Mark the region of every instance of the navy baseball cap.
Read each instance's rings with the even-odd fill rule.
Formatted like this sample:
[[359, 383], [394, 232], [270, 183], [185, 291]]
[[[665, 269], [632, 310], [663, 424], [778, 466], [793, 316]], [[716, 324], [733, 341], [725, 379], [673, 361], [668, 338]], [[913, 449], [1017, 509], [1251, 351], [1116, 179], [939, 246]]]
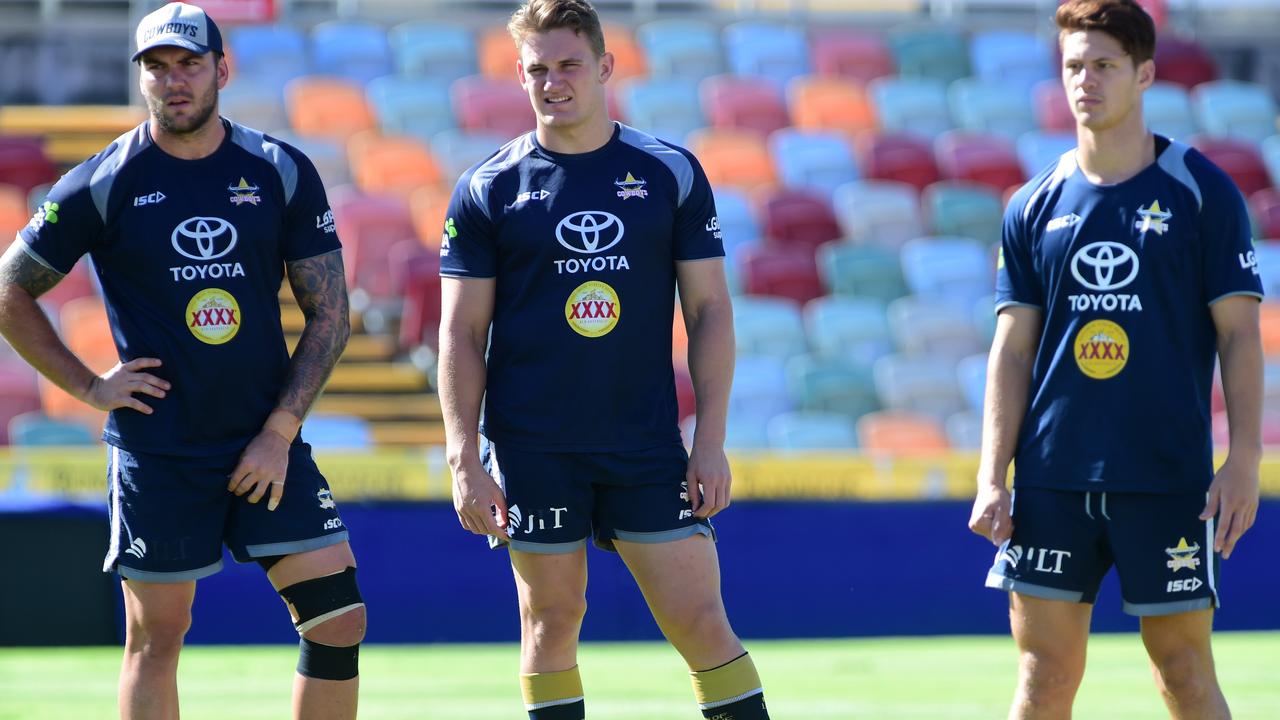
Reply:
[[217, 26], [202, 8], [181, 2], [173, 2], [149, 14], [139, 23], [136, 33], [137, 50], [130, 60], [135, 63], [145, 52], [157, 47], [167, 46], [180, 47], [202, 55], [210, 52], [223, 53], [222, 36]]

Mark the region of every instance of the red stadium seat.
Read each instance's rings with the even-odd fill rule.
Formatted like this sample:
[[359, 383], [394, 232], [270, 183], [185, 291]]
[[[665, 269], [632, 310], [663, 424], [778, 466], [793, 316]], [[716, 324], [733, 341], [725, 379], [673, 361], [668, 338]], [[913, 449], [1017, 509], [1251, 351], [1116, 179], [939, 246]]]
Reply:
[[1046, 132], [1074, 132], [1076, 127], [1074, 118], [1061, 81], [1057, 79], [1049, 79], [1036, 84], [1033, 90], [1033, 110], [1040, 129]]
[[58, 175], [56, 167], [44, 151], [44, 140], [40, 138], [16, 136], [0, 136], [0, 183], [16, 186], [26, 193], [34, 187], [57, 180]]
[[1271, 186], [1270, 178], [1259, 149], [1255, 144], [1243, 140], [1223, 138], [1211, 138], [1204, 136], [1197, 136], [1191, 139], [1191, 144], [1199, 150], [1210, 160], [1217, 165], [1233, 179], [1243, 195], [1247, 197]]
[[832, 76], [855, 80], [863, 84], [880, 77], [895, 75], [895, 69], [892, 56], [881, 35], [873, 32], [844, 29], [840, 30], [819, 31], [812, 40], [812, 58], [815, 75]]
[[449, 87], [456, 118], [460, 127], [471, 132], [489, 132], [512, 138], [534, 129], [536, 124], [536, 118], [528, 96], [520, 85], [509, 77], [498, 79], [478, 75], [458, 79]]
[[1257, 231], [1257, 239], [1280, 239], [1280, 189], [1274, 188], [1267, 188], [1258, 191], [1249, 196], [1248, 203]]
[[399, 276], [399, 291], [403, 296], [398, 340], [401, 351], [409, 351], [424, 345], [436, 349], [441, 312], [440, 255], [431, 252], [415, 241], [396, 244], [388, 255], [388, 261]]
[[907, 183], [920, 190], [941, 179], [933, 150], [925, 140], [912, 135], [868, 133], [858, 139], [857, 143], [863, 175], [866, 179], [889, 180]]
[[6, 247], [13, 241], [15, 234], [28, 224], [31, 218], [27, 202], [27, 194], [20, 186], [5, 184], [0, 184], [0, 247]]
[[747, 294], [780, 297], [794, 300], [802, 304], [824, 294], [813, 251], [803, 248], [780, 248], [776, 246], [761, 245], [756, 247], [745, 248], [740, 256], [742, 283]]
[[935, 142], [935, 152], [939, 168], [947, 179], [966, 180], [986, 185], [1000, 193], [1009, 187], [1022, 184], [1025, 178], [1014, 147], [1007, 139], [999, 136], [959, 131], [950, 131], [939, 136]]
[[1158, 38], [1154, 57], [1157, 79], [1177, 83], [1189, 89], [1201, 83], [1216, 80], [1218, 76], [1216, 65], [1212, 57], [1205, 48], [1193, 40], [1170, 35], [1163, 35]]
[[386, 261], [390, 248], [402, 240], [411, 239], [417, 242], [413, 221], [405, 201], [391, 196], [377, 196], [354, 193], [334, 193], [331, 202], [335, 217], [338, 235], [342, 240], [347, 283], [350, 288], [360, 288], [375, 299], [389, 299], [394, 293], [393, 277]]
[[765, 236], [770, 243], [793, 248], [797, 252], [813, 252], [821, 244], [840, 238], [842, 233], [830, 204], [822, 197], [811, 192], [802, 190], [777, 190], [764, 195], [760, 203]]
[[702, 80], [699, 88], [704, 113], [713, 128], [749, 131], [765, 136], [791, 124], [784, 101], [775, 87], [759, 78], [752, 78], [729, 75], [715, 75]]

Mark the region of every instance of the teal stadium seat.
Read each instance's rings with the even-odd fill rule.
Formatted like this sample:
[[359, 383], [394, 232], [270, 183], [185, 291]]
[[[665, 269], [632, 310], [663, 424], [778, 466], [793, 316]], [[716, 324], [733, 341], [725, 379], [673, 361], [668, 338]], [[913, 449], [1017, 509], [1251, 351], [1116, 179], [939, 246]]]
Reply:
[[786, 365], [786, 375], [789, 393], [799, 408], [809, 411], [836, 413], [853, 421], [867, 413], [877, 411], [880, 406], [871, 370], [872, 365], [860, 365], [856, 362], [837, 357], [821, 357], [814, 355], [802, 355], [791, 358]]
[[1047, 132], [1038, 130], [1024, 134], [1017, 139], [1016, 146], [1017, 155], [1025, 176], [1029, 178], [1033, 177], [1050, 166], [1056, 164], [1064, 153], [1075, 149], [1077, 141], [1076, 134], [1069, 132]]
[[1190, 97], [1185, 88], [1175, 83], [1167, 82], [1156, 82], [1146, 90], [1143, 96], [1144, 119], [1151, 130], [1162, 135], [1185, 142], [1198, 132], [1192, 111]]
[[992, 30], [975, 33], [970, 43], [970, 60], [974, 75], [988, 83], [998, 83], [1019, 93], [1026, 99], [1031, 89], [1037, 82], [1056, 77], [1055, 58], [1051, 44], [1031, 32], [1008, 30]]
[[940, 80], [924, 78], [885, 77], [872, 81], [868, 87], [881, 129], [887, 132], [911, 134], [929, 140], [954, 127], [951, 116], [946, 84]]
[[951, 112], [958, 128], [975, 132], [992, 134], [1015, 140], [1021, 135], [1037, 128], [1030, 97], [1028, 91], [998, 81], [975, 78], [963, 78], [952, 83], [948, 89], [948, 98]]
[[833, 242], [820, 247], [816, 254], [820, 276], [825, 287], [832, 295], [870, 298], [885, 303], [903, 296], [907, 293], [897, 250], [870, 245], [857, 245], [845, 242]]
[[860, 367], [870, 367], [876, 359], [892, 352], [894, 348], [888, 325], [885, 301], [872, 297], [829, 295], [814, 299], [803, 307], [803, 317], [809, 344], [817, 356], [824, 358], [834, 358], [853, 363]]
[[1267, 87], [1260, 84], [1228, 80], [1221, 80], [1197, 85], [1191, 92], [1193, 108], [1200, 125], [1209, 136], [1240, 139], [1256, 144], [1277, 133], [1277, 108], [1276, 103]]
[[768, 141], [770, 152], [783, 184], [791, 188], [811, 190], [819, 193], [830, 202], [836, 188], [845, 183], [859, 179], [859, 173], [852, 147], [847, 136], [839, 132], [785, 128], [772, 134]]
[[700, 21], [670, 18], [651, 21], [640, 25], [636, 30], [636, 41], [645, 53], [650, 75], [653, 79], [677, 79], [695, 82], [709, 76], [722, 72], [723, 64], [719, 32], [713, 25]]
[[968, 237], [979, 241], [985, 246], [991, 246], [999, 243], [1001, 239], [1003, 205], [1000, 195], [988, 187], [972, 183], [953, 181], [942, 181], [929, 186], [921, 193], [921, 203], [934, 235]]
[[695, 80], [684, 78], [630, 78], [621, 82], [618, 91], [619, 102], [629, 124], [658, 138], [681, 146], [685, 146], [685, 138], [689, 133], [706, 127], [708, 123], [702, 109], [698, 85]]
[[833, 209], [846, 238], [857, 244], [870, 245], [896, 250], [907, 240], [925, 234], [918, 194], [912, 186], [899, 182], [871, 180], [861, 180], [838, 186], [833, 197]]
[[379, 126], [383, 133], [409, 135], [427, 144], [437, 133], [456, 127], [448, 87], [445, 80], [433, 77], [401, 75], [385, 75], [371, 80], [365, 87], [366, 96], [378, 120]]
[[315, 73], [345, 78], [358, 83], [363, 84], [374, 78], [393, 73], [393, 66], [387, 32], [380, 26], [368, 22], [334, 20], [317, 24], [311, 31], [312, 66]]
[[966, 310], [975, 301], [989, 292], [994, 283], [994, 266], [987, 251], [988, 245], [971, 238], [938, 236], [929, 236], [913, 239], [904, 244], [900, 254], [904, 278], [910, 291], [922, 301], [940, 301], [954, 303]]
[[736, 434], [740, 439], [736, 441], [739, 447], [754, 447], [763, 448], [768, 446], [766, 428], [769, 420], [776, 415], [794, 409], [794, 402], [787, 389], [785, 367], [785, 362], [778, 357], [741, 355], [735, 361], [734, 381], [729, 398], [729, 413], [730, 435]]
[[473, 33], [465, 27], [430, 21], [411, 21], [399, 24], [390, 29], [388, 37], [396, 68], [401, 75], [434, 79], [446, 85], [456, 79], [477, 73], [477, 49]]
[[728, 70], [735, 75], [763, 77], [770, 81], [777, 90], [781, 91], [792, 78], [809, 73], [809, 49], [804, 29], [800, 26], [764, 21], [748, 20], [730, 24], [723, 29], [722, 36]]
[[969, 52], [968, 43], [961, 29], [936, 25], [913, 25], [893, 27], [888, 32], [888, 44], [900, 77], [907, 79], [927, 79], [945, 84], [970, 75]]
[[854, 423], [848, 417], [840, 414], [809, 411], [796, 411], [780, 414], [769, 420], [766, 428], [770, 449], [785, 451], [849, 450], [858, 446]]
[[902, 355], [889, 355], [877, 361], [873, 369], [875, 386], [882, 406], [887, 410], [905, 411], [929, 416], [940, 422], [950, 415], [964, 409], [964, 401], [956, 382], [954, 361], [931, 356], [913, 357]]
[[978, 329], [973, 325], [969, 306], [950, 301], [908, 296], [888, 303], [887, 314], [890, 330], [895, 345], [904, 356], [925, 357], [946, 361], [951, 369], [951, 379], [954, 384], [954, 364], [961, 358], [984, 350]]
[[742, 296], [734, 299], [734, 329], [737, 353], [742, 356], [765, 356], [783, 360], [808, 351], [799, 303], [774, 297]]
[[85, 425], [78, 423], [49, 418], [40, 411], [22, 413], [11, 418], [8, 423], [8, 440], [10, 445], [26, 447], [51, 447], [94, 446], [99, 444], [98, 437]]

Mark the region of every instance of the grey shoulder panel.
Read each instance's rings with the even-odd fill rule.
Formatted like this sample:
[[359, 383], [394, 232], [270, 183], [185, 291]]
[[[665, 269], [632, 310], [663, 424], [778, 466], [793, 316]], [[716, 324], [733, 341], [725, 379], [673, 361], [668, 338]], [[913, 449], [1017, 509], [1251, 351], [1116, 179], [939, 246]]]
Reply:
[[279, 144], [268, 138], [262, 132], [231, 122], [232, 142], [256, 157], [262, 158], [273, 166], [281, 179], [284, 190], [286, 205], [291, 202], [297, 187], [299, 173], [296, 163], [291, 155]]
[[1050, 192], [1074, 173], [1077, 168], [1075, 147], [1060, 156], [1059, 161], [1053, 172], [1049, 174], [1029, 196], [1022, 210], [1022, 219], [1026, 220], [1036, 199], [1043, 193]]
[[679, 189], [678, 206], [683, 204], [691, 193], [694, 180], [694, 170], [691, 162], [683, 153], [660, 141], [653, 136], [621, 123], [620, 140], [625, 143], [641, 150], [663, 162], [671, 171], [675, 177]]
[[531, 132], [520, 136], [506, 144], [487, 160], [482, 163], [472, 172], [468, 187], [469, 194], [472, 200], [485, 216], [489, 217], [488, 195], [495, 178], [503, 171], [513, 166], [532, 152], [534, 148], [533, 133]]
[[91, 198], [103, 222], [107, 222], [107, 205], [113, 184], [126, 164], [152, 144], [144, 123], [122, 135], [113, 142], [114, 147], [101, 161], [91, 177], [89, 185]]
[[1187, 153], [1190, 148], [1185, 144], [1171, 140], [1169, 145], [1156, 161], [1162, 170], [1191, 191], [1196, 199], [1198, 207], [1203, 208], [1203, 196], [1198, 182], [1195, 178], [1187, 164]]

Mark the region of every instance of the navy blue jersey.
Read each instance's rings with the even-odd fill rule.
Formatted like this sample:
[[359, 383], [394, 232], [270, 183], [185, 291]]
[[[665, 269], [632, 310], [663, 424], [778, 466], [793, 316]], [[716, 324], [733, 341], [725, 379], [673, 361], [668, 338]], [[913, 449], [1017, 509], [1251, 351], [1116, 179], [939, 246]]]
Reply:
[[1113, 185], [1095, 186], [1080, 172], [1072, 150], [1015, 194], [1006, 210], [997, 283], [997, 309], [1020, 304], [1043, 309], [1043, 332], [1034, 363], [1027, 411], [1021, 426], [1015, 458], [1015, 485], [1061, 489], [1174, 493], [1205, 490], [1213, 477], [1209, 404], [1216, 350], [1216, 334], [1209, 305], [1231, 295], [1262, 296], [1245, 203], [1230, 178], [1193, 148], [1156, 137], [1157, 161], [1129, 180]]
[[156, 357], [164, 364], [150, 371], [172, 383], [166, 398], [143, 397], [155, 412], [149, 416], [126, 408], [110, 412], [103, 439], [134, 452], [174, 455], [210, 455], [241, 450], [259, 431], [276, 404], [290, 363], [281, 327], [278, 294], [286, 263], [340, 249], [322, 183], [310, 161], [300, 151], [251, 129], [224, 120], [228, 137], [214, 153], [197, 161], [171, 157], [153, 143], [145, 122], [64, 176], [50, 192], [47, 202], [19, 236], [29, 255], [65, 275], [87, 253], [99, 278], [120, 359]]
[[711, 188], [696, 158], [684, 150], [621, 124], [604, 147], [584, 154], [555, 154], [540, 146], [532, 132], [516, 139], [461, 177], [452, 197], [441, 248], [443, 276], [496, 279], [482, 432], [495, 441], [521, 450], [623, 452], [679, 442], [671, 344], [677, 262], [724, 255]]

